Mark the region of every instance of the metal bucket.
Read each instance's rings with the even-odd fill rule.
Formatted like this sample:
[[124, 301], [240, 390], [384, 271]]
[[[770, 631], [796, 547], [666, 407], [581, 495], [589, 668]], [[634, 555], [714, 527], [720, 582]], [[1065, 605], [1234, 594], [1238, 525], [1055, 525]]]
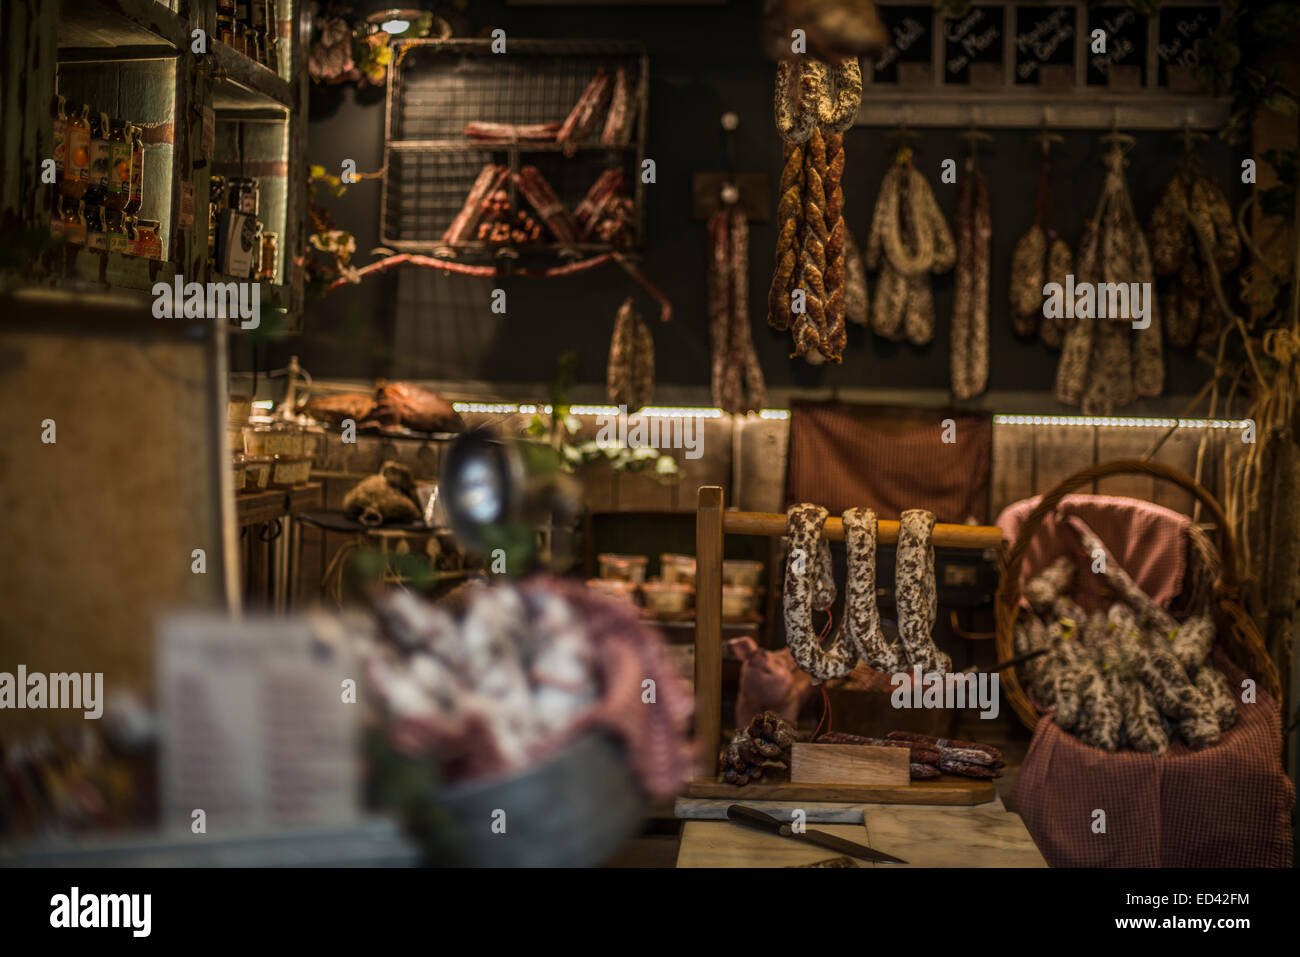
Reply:
[[450, 832], [439, 835], [439, 847], [426, 847], [429, 864], [447, 866], [500, 867], [577, 867], [598, 865], [609, 859], [638, 828], [647, 803], [626, 760], [622, 744], [605, 732], [591, 732], [543, 763], [519, 775], [476, 782], [442, 791], [435, 797]]

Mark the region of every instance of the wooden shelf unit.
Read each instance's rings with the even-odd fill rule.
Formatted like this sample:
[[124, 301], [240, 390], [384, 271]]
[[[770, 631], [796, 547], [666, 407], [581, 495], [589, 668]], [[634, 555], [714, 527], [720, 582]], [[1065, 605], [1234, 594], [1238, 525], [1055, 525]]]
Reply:
[[[0, 40], [8, 47], [0, 88], [23, 91], [6, 105], [0, 154], [0, 221], [6, 222], [13, 248], [33, 247], [32, 261], [0, 268], [0, 289], [32, 285], [133, 296], [179, 274], [188, 282], [229, 281], [207, 267], [209, 183], [217, 147], [205, 144], [205, 135], [228, 125], [277, 124], [273, 133], [247, 137], [272, 155], [255, 155], [259, 172], [241, 173], [267, 179], [271, 198], [263, 229], [279, 235], [279, 278], [275, 284], [263, 283], [262, 301], [284, 311], [286, 332], [301, 330], [304, 283], [300, 263], [305, 246], [307, 57], [301, 19], [303, 0], [276, 0], [280, 51], [275, 70], [216, 40], [216, 0], [5, 0], [0, 11]], [[146, 127], [145, 204], [141, 216], [160, 219], [164, 251], [162, 263], [69, 246], [36, 254], [36, 237], [47, 229], [53, 186], [41, 182], [41, 163], [52, 154], [51, 102], [55, 91]], [[197, 30], [206, 38], [206, 52], [194, 53]], [[243, 131], [225, 137], [243, 147]], [[224, 156], [228, 165], [243, 156]]]
[[[945, 776], [931, 781], [916, 781], [907, 786], [798, 785], [781, 782], [733, 786], [716, 782], [717, 753], [722, 733], [722, 566], [725, 534], [779, 537], [786, 533], [786, 517], [779, 513], [762, 513], [725, 510], [721, 486], [701, 486], [698, 491], [696, 539], [695, 718], [696, 779], [689, 783], [687, 793], [694, 797], [734, 797], [739, 800], [818, 800], [856, 802], [963, 804], [984, 803], [994, 796], [993, 782]], [[933, 545], [974, 549], [1000, 548], [1004, 542], [1000, 528], [993, 526], [937, 524], [933, 532]], [[878, 542], [897, 543], [899, 522], [882, 520], [878, 524]], [[827, 518], [823, 535], [832, 541], [844, 538], [841, 519]]]

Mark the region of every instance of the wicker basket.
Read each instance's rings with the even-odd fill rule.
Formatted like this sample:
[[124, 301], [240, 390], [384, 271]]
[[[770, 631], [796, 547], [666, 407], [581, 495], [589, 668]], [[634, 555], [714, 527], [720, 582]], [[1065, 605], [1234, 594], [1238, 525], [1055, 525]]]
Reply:
[[[1229, 522], [1218, 501], [1189, 475], [1160, 463], [1132, 459], [1102, 463], [1080, 471], [1062, 481], [1041, 499], [1025, 520], [1007, 556], [995, 602], [997, 630], [996, 642], [999, 659], [1014, 657], [1014, 627], [1020, 612], [1021, 570], [1024, 557], [1044, 518], [1055, 509], [1066, 495], [1103, 477], [1124, 474], [1150, 475], [1177, 485], [1195, 496], [1208, 509], [1218, 531], [1222, 570], [1213, 590], [1219, 643], [1231, 660], [1260, 681], [1263, 688], [1281, 704], [1282, 700], [1278, 671], [1268, 654], [1254, 622], [1239, 601], [1236, 546]], [[1021, 686], [1015, 668], [1002, 673], [1001, 685], [1009, 702], [1026, 726], [1033, 730], [1040, 717]]]

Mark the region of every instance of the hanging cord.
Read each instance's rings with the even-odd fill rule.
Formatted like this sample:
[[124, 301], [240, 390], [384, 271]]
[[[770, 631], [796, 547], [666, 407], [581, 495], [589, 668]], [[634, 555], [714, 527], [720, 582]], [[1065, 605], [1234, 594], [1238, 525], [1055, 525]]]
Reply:
[[1035, 222], [1051, 239], [1053, 232], [1049, 226], [1050, 212], [1050, 176], [1051, 164], [1049, 155], [1045, 150], [1041, 160], [1037, 183], [1035, 203]]

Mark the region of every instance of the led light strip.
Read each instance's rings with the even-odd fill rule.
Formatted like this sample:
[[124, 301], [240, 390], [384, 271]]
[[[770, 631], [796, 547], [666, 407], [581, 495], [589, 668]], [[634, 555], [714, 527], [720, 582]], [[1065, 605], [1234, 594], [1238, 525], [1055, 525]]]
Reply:
[[1058, 426], [1166, 428], [1202, 429], [1206, 428], [1242, 430], [1249, 427], [1250, 420], [1196, 419], [1072, 416], [1038, 415], [994, 415], [994, 423], [1000, 425], [1037, 425]]

